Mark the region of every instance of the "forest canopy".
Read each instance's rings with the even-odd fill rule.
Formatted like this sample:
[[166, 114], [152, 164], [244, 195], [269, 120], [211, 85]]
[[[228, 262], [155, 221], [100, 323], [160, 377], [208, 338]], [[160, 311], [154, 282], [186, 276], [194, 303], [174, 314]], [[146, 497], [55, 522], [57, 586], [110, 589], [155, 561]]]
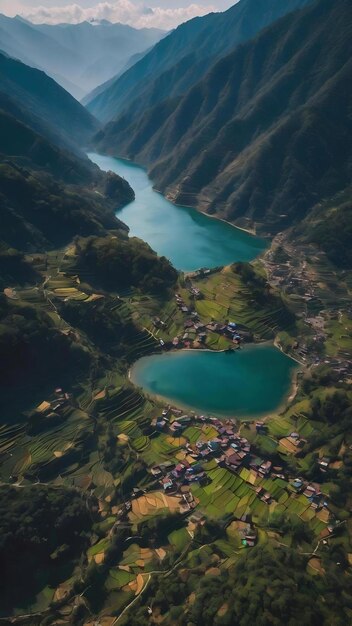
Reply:
[[158, 257], [148, 244], [137, 238], [132, 238], [112, 236], [113, 237], [91, 237], [84, 239], [79, 239], [76, 243], [76, 250], [78, 254], [78, 265], [90, 271], [102, 287], [108, 290], [117, 290], [135, 287], [146, 293], [163, 293], [174, 285], [177, 279], [177, 272], [165, 257]]

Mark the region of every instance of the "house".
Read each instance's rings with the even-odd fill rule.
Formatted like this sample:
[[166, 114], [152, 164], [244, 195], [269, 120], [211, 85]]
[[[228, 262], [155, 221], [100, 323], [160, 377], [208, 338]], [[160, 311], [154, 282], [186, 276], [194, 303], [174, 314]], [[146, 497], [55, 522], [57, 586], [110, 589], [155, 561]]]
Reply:
[[230, 448], [228, 448], [225, 452], [225, 461], [226, 465], [238, 468], [241, 464], [242, 460], [240, 456], [237, 452]]
[[173, 480], [169, 477], [165, 477], [165, 478], [161, 480], [161, 484], [165, 492], [173, 488], [174, 486]]
[[330, 459], [326, 457], [322, 457], [318, 462], [319, 467], [321, 471], [326, 472], [326, 471], [328, 468], [330, 463]]
[[255, 529], [251, 527], [245, 532], [245, 539], [247, 543], [247, 546], [252, 547], [254, 546], [257, 540], [257, 534]]
[[178, 423], [183, 424], [187, 424], [191, 423], [192, 419], [190, 416], [186, 415], [185, 415], [178, 418]]
[[265, 432], [268, 429], [263, 421], [257, 421], [255, 427], [256, 427], [256, 431], [259, 433]]
[[210, 480], [206, 473], [205, 472], [202, 474], [197, 476], [198, 482], [201, 487], [203, 487], [209, 484]]
[[51, 407], [51, 405], [49, 402], [45, 401], [44, 401], [36, 407], [35, 411], [40, 413], [45, 414], [48, 412]]
[[220, 449], [221, 440], [216, 438], [208, 442], [208, 447], [210, 451], [214, 453], [219, 451]]
[[160, 431], [160, 432], [164, 430], [166, 426], [166, 420], [162, 419], [161, 420], [159, 419], [156, 423], [156, 430]]
[[306, 489], [303, 491], [303, 495], [305, 495], [308, 499], [313, 497], [316, 493], [316, 492], [315, 488], [311, 485], [307, 485]]
[[272, 464], [272, 462], [271, 461], [267, 461], [263, 463], [262, 463], [259, 468], [258, 471], [261, 475], [265, 476], [269, 474]]
[[190, 473], [195, 474], [199, 473], [203, 471], [203, 469], [202, 465], [198, 462], [196, 463], [187, 469], [187, 473]]
[[169, 430], [171, 434], [175, 435], [181, 433], [184, 429], [186, 427], [177, 421], [174, 421], [173, 423], [169, 425]]
[[303, 482], [301, 479], [297, 478], [290, 483], [290, 485], [295, 489], [293, 490], [300, 491], [303, 487]]
[[160, 468], [161, 467], [156, 466], [152, 468], [151, 467], [150, 473], [156, 478], [160, 478], [162, 476], [162, 472]]

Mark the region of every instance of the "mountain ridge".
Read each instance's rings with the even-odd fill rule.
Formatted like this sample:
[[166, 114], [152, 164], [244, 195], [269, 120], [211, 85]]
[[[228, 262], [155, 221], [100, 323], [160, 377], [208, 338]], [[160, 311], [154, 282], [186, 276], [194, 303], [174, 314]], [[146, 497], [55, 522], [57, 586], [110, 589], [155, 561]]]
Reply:
[[[120, 156], [128, 157], [148, 167], [158, 189], [177, 203], [194, 206], [233, 221], [267, 222], [262, 228], [267, 232], [288, 226], [292, 220], [298, 219], [324, 194], [334, 194], [347, 183], [351, 156], [346, 131], [351, 126], [349, 121], [351, 62], [351, 6], [345, 1], [322, 0], [292, 14], [288, 15], [259, 33], [255, 39], [236, 47], [234, 51], [214, 65], [206, 77], [181, 97], [164, 102], [146, 112], [137, 125], [128, 123], [128, 115], [107, 125], [97, 136], [97, 148], [113, 153], [116, 144]], [[326, 59], [325, 53], [329, 48], [335, 52]], [[318, 163], [323, 171], [320, 176]]]
[[183, 93], [205, 75], [211, 64], [229, 51], [234, 45], [250, 39], [261, 29], [286, 13], [309, 2], [311, 0], [289, 0], [284, 4], [278, 0], [242, 0], [223, 13], [211, 13], [206, 16], [195, 18], [181, 25], [163, 39], [146, 55], [136, 64], [121, 76], [103, 92], [91, 100], [88, 95], [85, 100], [88, 109], [99, 119], [104, 122], [110, 121], [126, 111], [137, 120], [145, 108], [156, 105], [162, 98], [178, 96]]
[[12, 56], [33, 67], [43, 70], [77, 98], [81, 98], [89, 91], [118, 73], [134, 54], [142, 52], [158, 41], [165, 34], [158, 29], [144, 29], [138, 30], [126, 25], [107, 23], [96, 25], [90, 23], [49, 25], [32, 23], [19, 17], [11, 18], [0, 14], [0, 48]]

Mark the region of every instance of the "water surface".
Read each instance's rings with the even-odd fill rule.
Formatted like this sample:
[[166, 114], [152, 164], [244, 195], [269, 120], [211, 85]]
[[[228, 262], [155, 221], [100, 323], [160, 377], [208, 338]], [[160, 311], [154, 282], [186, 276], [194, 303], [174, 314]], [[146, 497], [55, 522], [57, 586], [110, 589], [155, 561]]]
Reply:
[[172, 352], [140, 358], [131, 369], [131, 380], [146, 391], [172, 401], [181, 406], [221, 416], [245, 416], [265, 414], [278, 408], [290, 391], [292, 375], [297, 363], [272, 346], [266, 345], [253, 345], [234, 352], [188, 351]]
[[145, 170], [129, 161], [89, 152], [88, 157], [104, 171], [112, 170], [127, 180], [135, 192], [135, 200], [117, 212], [117, 216], [129, 226], [131, 235], [143, 239], [160, 255], [166, 256], [178, 270], [190, 271], [203, 267], [215, 267], [229, 264], [236, 261], [251, 261], [267, 247], [265, 241], [220, 220], [213, 219], [191, 208], [176, 206], [159, 193], [153, 190], [152, 184]]

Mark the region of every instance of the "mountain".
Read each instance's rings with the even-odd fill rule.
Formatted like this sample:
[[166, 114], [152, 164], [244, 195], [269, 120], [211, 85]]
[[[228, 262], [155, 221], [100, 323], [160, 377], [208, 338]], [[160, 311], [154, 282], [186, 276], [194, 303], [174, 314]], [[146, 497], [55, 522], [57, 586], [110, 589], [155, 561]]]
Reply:
[[85, 22], [79, 24], [35, 25], [19, 17], [10, 18], [0, 14], [0, 49], [28, 64], [43, 70], [77, 98], [83, 97], [86, 93], [115, 75], [128, 63], [130, 57], [146, 50], [156, 43], [164, 35], [163, 31], [156, 29], [144, 29], [138, 30], [124, 24], [113, 24], [105, 20], [96, 24]]
[[127, 110], [131, 120], [137, 121], [144, 110], [166, 99], [184, 93], [207, 73], [211, 64], [231, 50], [235, 45], [248, 40], [264, 27], [288, 12], [306, 4], [309, 0], [241, 0], [226, 12], [210, 14], [204, 17], [193, 19], [183, 24], [162, 40], [141, 60], [114, 82], [102, 93], [89, 95], [85, 100], [88, 109], [99, 119], [106, 122], [116, 117]]
[[179, 203], [190, 205], [239, 223], [255, 222], [267, 232], [275, 232], [301, 219], [320, 199], [330, 197], [349, 184], [352, 161], [352, 145], [350, 140], [352, 129], [351, 109], [352, 101], [352, 4], [347, 0], [322, 0], [283, 18], [260, 33], [255, 39], [240, 46], [213, 66], [207, 76], [183, 96], [167, 100], [145, 112], [137, 124], [133, 122], [129, 125], [129, 115], [109, 124], [98, 135], [97, 148], [131, 158], [149, 167], [157, 188]]
[[103, 83], [99, 85], [88, 94], [81, 100], [82, 105], [86, 106], [92, 100], [102, 93], [129, 69], [144, 57], [151, 49], [150, 47], [148, 50], [140, 53], [137, 53], [131, 56], [125, 66], [114, 76]]
[[[54, 245], [62, 245], [76, 235], [104, 234], [107, 229], [121, 228], [121, 223], [114, 217], [114, 210], [134, 198], [134, 194], [127, 182], [115, 175], [103, 173], [86, 158], [81, 148], [97, 127], [96, 121], [75, 99], [43, 72], [29, 67], [0, 53], [0, 190], [1, 224], [0, 249], [8, 247], [23, 251], [48, 249]], [[9, 261], [8, 255], [1, 252], [1, 267]], [[14, 259], [10, 253], [10, 266]]]
[[0, 94], [4, 94], [21, 108], [25, 108], [35, 122], [37, 130], [44, 131], [57, 142], [76, 150], [78, 146], [84, 146], [98, 127], [96, 120], [67, 92], [52, 79], [43, 72], [28, 66], [0, 52]]

